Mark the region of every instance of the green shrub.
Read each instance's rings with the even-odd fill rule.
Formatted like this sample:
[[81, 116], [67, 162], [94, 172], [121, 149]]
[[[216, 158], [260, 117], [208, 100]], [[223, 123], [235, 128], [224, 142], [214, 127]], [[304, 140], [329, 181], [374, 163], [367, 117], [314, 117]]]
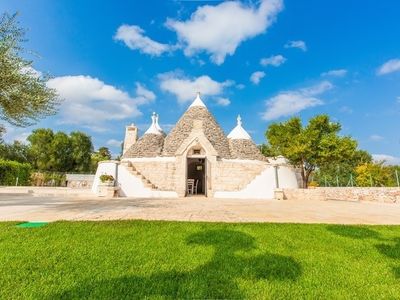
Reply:
[[15, 161], [1, 160], [0, 158], [0, 185], [15, 185], [18, 176], [18, 185], [30, 185], [30, 177], [32, 170], [31, 164], [25, 163], [20, 163]]

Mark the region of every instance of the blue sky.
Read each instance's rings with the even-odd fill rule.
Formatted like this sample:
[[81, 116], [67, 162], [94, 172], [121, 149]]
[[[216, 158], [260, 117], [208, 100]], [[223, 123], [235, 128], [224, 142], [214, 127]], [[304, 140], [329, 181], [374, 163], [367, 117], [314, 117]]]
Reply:
[[[35, 70], [53, 75], [48, 85], [56, 88], [64, 99], [59, 114], [41, 121], [36, 127], [50, 127], [56, 130], [83, 130], [91, 135], [96, 147], [107, 145], [115, 153], [119, 152], [118, 142], [123, 140], [125, 124], [136, 123], [143, 132], [149, 126], [151, 111], [159, 112], [161, 125], [167, 132], [186, 109], [199, 89], [204, 100], [227, 134], [235, 126], [237, 114], [241, 114], [244, 125], [256, 143], [263, 143], [266, 127], [272, 122], [284, 120], [294, 115], [301, 116], [304, 121], [316, 114], [326, 113], [343, 125], [343, 134], [350, 135], [359, 141], [360, 147], [391, 161], [400, 163], [400, 136], [399, 132], [400, 102], [400, 27], [400, 1], [358, 1], [339, 0], [319, 1], [315, 0], [214, 1], [149, 0], [145, 1], [94, 1], [44, 0], [1, 0], [0, 11], [12, 13], [18, 11], [21, 25], [28, 29], [26, 48], [38, 53], [40, 57], [33, 57]], [[19, 129], [8, 126], [7, 140], [23, 139], [32, 128]]]

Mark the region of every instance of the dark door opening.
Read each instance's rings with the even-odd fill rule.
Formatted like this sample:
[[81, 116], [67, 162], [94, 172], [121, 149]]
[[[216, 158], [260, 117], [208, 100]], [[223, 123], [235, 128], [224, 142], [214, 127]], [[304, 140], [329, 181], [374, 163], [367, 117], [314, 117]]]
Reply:
[[[196, 183], [197, 183], [197, 191], [196, 189], [194, 190], [193, 194], [196, 194], [201, 195], [205, 195], [206, 193], [206, 177], [205, 179], [206, 169], [205, 158], [187, 158], [187, 182], [189, 182], [189, 179], [193, 179], [195, 184], [195, 188], [196, 188]], [[187, 183], [187, 188], [186, 193], [187, 195], [191, 195], [188, 184]]]

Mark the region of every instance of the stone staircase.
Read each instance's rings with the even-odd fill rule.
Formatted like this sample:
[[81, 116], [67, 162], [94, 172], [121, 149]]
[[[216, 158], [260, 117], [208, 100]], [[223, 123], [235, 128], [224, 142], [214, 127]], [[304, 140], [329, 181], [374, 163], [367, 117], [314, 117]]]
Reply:
[[127, 169], [129, 173], [138, 178], [142, 181], [144, 186], [153, 190], [158, 190], [159, 188], [148, 179], [136, 169], [134, 165], [130, 162], [125, 161], [120, 164], [122, 165]]

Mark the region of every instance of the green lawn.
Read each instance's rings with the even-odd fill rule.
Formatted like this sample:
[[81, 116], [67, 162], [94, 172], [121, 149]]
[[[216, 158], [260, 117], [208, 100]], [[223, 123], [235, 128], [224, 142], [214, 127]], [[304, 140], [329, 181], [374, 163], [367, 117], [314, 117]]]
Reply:
[[241, 224], [123, 221], [104, 222], [56, 222], [37, 228], [17, 228], [15, 223], [0, 223], [0, 299], [25, 298], [47, 299], [62, 298], [104, 298], [108, 299], [129, 298], [242, 298], [255, 299], [278, 298], [286, 299], [311, 298], [325, 299], [330, 298], [400, 298], [400, 226], [359, 226], [279, 224]]

